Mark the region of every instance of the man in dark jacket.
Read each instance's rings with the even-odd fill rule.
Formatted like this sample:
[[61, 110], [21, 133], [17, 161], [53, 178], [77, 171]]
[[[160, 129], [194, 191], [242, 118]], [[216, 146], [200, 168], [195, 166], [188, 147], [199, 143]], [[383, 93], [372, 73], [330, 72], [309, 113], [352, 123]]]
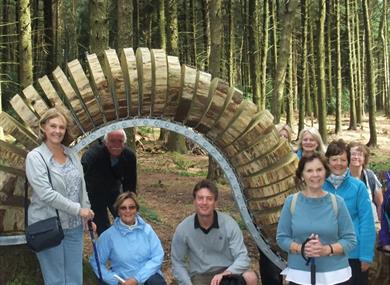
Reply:
[[108, 133], [104, 136], [103, 143], [98, 143], [91, 147], [83, 156], [81, 161], [83, 166], [86, 185], [91, 207], [95, 214], [94, 221], [97, 226], [97, 231], [99, 235], [111, 225], [108, 216], [107, 207], [114, 217], [118, 214], [114, 212], [113, 204], [120, 193], [126, 191], [136, 192], [137, 173], [136, 168], [136, 156], [131, 150], [125, 147], [126, 139], [126, 135], [123, 129]]

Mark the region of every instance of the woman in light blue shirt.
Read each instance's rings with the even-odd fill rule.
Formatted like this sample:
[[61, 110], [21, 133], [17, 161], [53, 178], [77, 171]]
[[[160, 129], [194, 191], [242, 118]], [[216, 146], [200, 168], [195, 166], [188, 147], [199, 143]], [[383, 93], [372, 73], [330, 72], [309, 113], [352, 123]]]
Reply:
[[347, 284], [351, 276], [351, 270], [346, 253], [355, 247], [356, 241], [353, 225], [344, 201], [340, 198], [323, 190], [323, 184], [329, 171], [326, 159], [321, 153], [315, 153], [310, 156], [304, 156], [299, 162], [295, 177], [304, 184], [304, 189], [300, 192], [291, 195], [287, 198], [282, 210], [278, 225], [276, 239], [279, 246], [288, 253], [288, 266], [282, 273], [291, 284], [311, 284], [311, 273], [305, 259], [310, 258], [315, 258], [316, 266], [316, 284]]

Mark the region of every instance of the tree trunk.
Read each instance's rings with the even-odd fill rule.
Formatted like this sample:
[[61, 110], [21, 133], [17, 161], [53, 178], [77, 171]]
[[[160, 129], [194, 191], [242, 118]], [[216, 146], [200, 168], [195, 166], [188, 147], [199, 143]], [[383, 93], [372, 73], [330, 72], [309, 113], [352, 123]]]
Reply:
[[210, 50], [211, 46], [210, 41], [210, 28], [209, 7], [209, 1], [211, 0], [203, 0], [201, 1], [202, 5], [202, 14], [203, 22], [202, 20], [203, 39], [203, 43], [205, 54], [206, 52], [204, 63], [204, 67], [203, 65], [204, 70], [207, 70], [209, 65]]
[[301, 38], [302, 36], [301, 44], [301, 48], [300, 65], [298, 68], [298, 100], [299, 116], [298, 129], [298, 133], [304, 128], [305, 110], [306, 110], [305, 105], [309, 103], [305, 99], [306, 95], [307, 75], [307, 42], [308, 26], [307, 9], [306, 0], [301, 0]]
[[20, 84], [22, 89], [33, 83], [33, 73], [32, 50], [32, 44], [31, 25], [30, 4], [30, 0], [19, 0], [19, 29], [20, 27], [19, 36], [19, 78]]
[[248, 19], [250, 24], [248, 27], [248, 31], [249, 41], [248, 40], [249, 48], [249, 65], [251, 85], [253, 100], [258, 109], [262, 109], [262, 107], [265, 103], [264, 97], [262, 97], [260, 92], [261, 86], [258, 85], [261, 83], [260, 55], [259, 42], [258, 19], [258, 9], [257, 0], [249, 0], [249, 15]]
[[269, 2], [266, 0], [267, 1], [263, 1], [263, 22], [262, 33], [263, 37], [262, 41], [262, 45], [261, 72], [261, 97], [265, 99], [262, 101], [262, 105], [260, 105], [260, 110], [265, 110], [266, 106], [267, 84], [267, 61], [268, 57], [269, 39]]
[[342, 82], [341, 51], [341, 46], [340, 23], [340, 0], [334, 0], [335, 17], [336, 35], [336, 41], [335, 39], [336, 45], [336, 103], [335, 112], [336, 116], [335, 127], [335, 133], [337, 134], [341, 132], [341, 128], [342, 108], [341, 104], [342, 96]]
[[[222, 17], [221, 0], [210, 0], [210, 32], [211, 46], [209, 62], [209, 70], [213, 78], [220, 76], [221, 60], [221, 48], [223, 28], [222, 21]], [[218, 166], [218, 165], [209, 154], [208, 178], [215, 181], [222, 175], [222, 172]]]
[[299, 2], [296, 0], [291, 0], [286, 3], [285, 12], [282, 21], [282, 28], [278, 58], [274, 80], [274, 87], [272, 97], [273, 97], [272, 112], [274, 116], [274, 123], [280, 123], [280, 107], [282, 103], [285, 76], [286, 72], [286, 67], [288, 62], [289, 54], [289, 49], [292, 36], [295, 12]]
[[368, 144], [370, 146], [377, 147], [377, 139], [375, 117], [375, 72], [374, 67], [372, 47], [371, 26], [370, 15], [367, 0], [362, 0], [363, 15], [364, 23], [365, 38], [366, 66], [366, 73], [367, 77], [366, 84], [366, 90], [368, 97], [368, 108], [369, 118], [370, 138]]
[[108, 25], [107, 4], [108, 6], [107, 0], [90, 0], [89, 4], [90, 16], [90, 53], [96, 53], [102, 63], [104, 61], [102, 60], [104, 51], [108, 48]]
[[327, 142], [327, 136], [326, 117], [327, 113], [326, 104], [326, 99], [325, 66], [325, 59], [324, 32], [325, 28], [326, 8], [326, 0], [321, 0], [320, 5], [319, 19], [318, 34], [318, 51], [317, 58], [318, 64], [317, 62], [318, 70], [318, 84], [319, 88], [318, 97], [318, 115], [319, 131], [322, 137], [323, 142], [326, 144]]
[[117, 15], [118, 19], [117, 24], [118, 25], [117, 29], [117, 33], [118, 37], [117, 42], [118, 48], [133, 47], [133, 21], [132, 23], [133, 15], [133, 2], [128, 0], [118, 0], [117, 5]]
[[348, 43], [349, 49], [348, 47], [349, 69], [349, 78], [350, 80], [349, 93], [350, 103], [349, 101], [350, 107], [350, 118], [349, 129], [356, 129], [356, 120], [355, 89], [355, 78], [354, 74], [355, 74], [353, 55], [352, 51], [353, 47], [353, 36], [351, 24], [350, 5], [350, 0], [346, 0], [345, 2], [346, 10], [347, 31], [348, 37]]
[[229, 27], [227, 52], [228, 60], [228, 79], [230, 86], [234, 86], [235, 84], [235, 60], [234, 62], [235, 54], [235, 26], [234, 17], [235, 5], [235, 1], [227, 1], [227, 7], [229, 23], [228, 26]]

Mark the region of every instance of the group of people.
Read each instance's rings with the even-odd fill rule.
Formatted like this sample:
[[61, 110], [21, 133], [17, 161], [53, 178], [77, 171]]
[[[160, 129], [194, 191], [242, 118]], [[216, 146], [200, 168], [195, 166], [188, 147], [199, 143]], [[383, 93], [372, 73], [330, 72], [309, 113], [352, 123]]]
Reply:
[[[303, 190], [288, 197], [284, 203], [278, 225], [276, 238], [279, 246], [288, 253], [288, 266], [282, 273], [291, 284], [312, 284], [314, 278], [318, 284], [368, 284], [368, 269], [373, 260], [375, 251], [376, 234], [380, 227], [380, 223], [383, 219], [384, 210], [382, 206], [383, 199], [382, 186], [374, 172], [367, 168], [369, 155], [368, 149], [365, 145], [355, 142], [348, 144], [341, 139], [332, 141], [325, 150], [320, 134], [315, 128], [305, 128], [299, 133], [297, 155], [299, 159], [296, 175], [297, 183], [303, 183]], [[283, 126], [278, 129], [281, 135], [287, 139], [291, 138], [291, 129]], [[315, 261], [315, 273], [311, 265]]]
[[[97, 276], [102, 276], [102, 281], [108, 284], [133, 285], [139, 284], [166, 285], [161, 269], [164, 253], [160, 240], [150, 225], [143, 220], [139, 214], [139, 206], [136, 196], [136, 158], [133, 152], [125, 147], [126, 135], [123, 130], [116, 130], [105, 135], [102, 143], [97, 143], [85, 152], [80, 162], [73, 150], [62, 143], [70, 135], [68, 117], [60, 110], [52, 107], [40, 119], [39, 126], [41, 145], [29, 152], [26, 158], [26, 174], [33, 191], [28, 211], [28, 224], [55, 216], [57, 209], [64, 233], [64, 238], [59, 245], [36, 253], [41, 269], [45, 285], [78, 285], [83, 284], [82, 264], [83, 242], [83, 230], [87, 229], [86, 224], [93, 220], [92, 227], [100, 235], [96, 243], [96, 252], [88, 259]], [[241, 230], [235, 220], [228, 215], [216, 210], [218, 198], [218, 190], [215, 184], [208, 180], [202, 180], [194, 186], [193, 193], [194, 213], [182, 221], [177, 227], [172, 239], [171, 250], [172, 273], [179, 284], [209, 285], [238, 284], [256, 285], [258, 280], [257, 274], [249, 268], [250, 261]], [[108, 211], [112, 213], [114, 221], [111, 226]]]

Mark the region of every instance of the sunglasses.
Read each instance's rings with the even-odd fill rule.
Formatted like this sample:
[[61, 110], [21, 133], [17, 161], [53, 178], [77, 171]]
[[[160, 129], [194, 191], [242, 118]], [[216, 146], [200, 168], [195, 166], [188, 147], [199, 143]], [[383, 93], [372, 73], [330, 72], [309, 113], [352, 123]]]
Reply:
[[136, 205], [133, 205], [129, 206], [122, 206], [118, 208], [123, 211], [128, 210], [133, 210], [137, 208]]

